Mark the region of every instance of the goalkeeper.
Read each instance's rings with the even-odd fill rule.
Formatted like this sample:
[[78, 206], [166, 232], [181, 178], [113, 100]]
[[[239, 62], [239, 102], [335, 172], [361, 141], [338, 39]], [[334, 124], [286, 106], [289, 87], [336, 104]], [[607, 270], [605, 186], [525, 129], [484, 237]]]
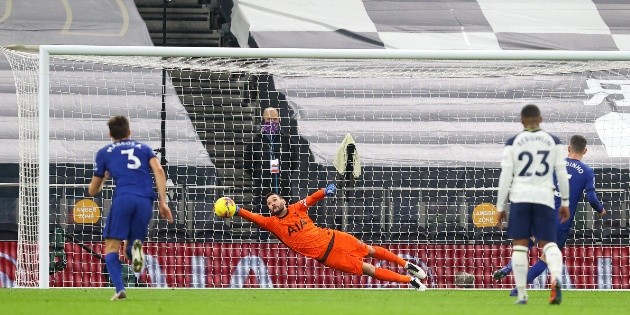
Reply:
[[[426, 287], [419, 281], [426, 277], [426, 272], [416, 265], [403, 259], [382, 247], [367, 245], [348, 233], [316, 226], [307, 213], [308, 208], [328, 196], [334, 196], [336, 189], [335, 184], [330, 184], [325, 188], [319, 190], [307, 197], [293, 204], [288, 205], [283, 197], [275, 193], [269, 193], [266, 197], [267, 206], [272, 216], [264, 216], [253, 213], [246, 209], [237, 207], [237, 215], [258, 225], [262, 228], [272, 233], [287, 246], [298, 253], [317, 260], [325, 266], [355, 275], [367, 275], [379, 280], [409, 284], [416, 289], [425, 291]], [[371, 257], [395, 263], [404, 268], [415, 277], [404, 275], [363, 262], [363, 257]]]

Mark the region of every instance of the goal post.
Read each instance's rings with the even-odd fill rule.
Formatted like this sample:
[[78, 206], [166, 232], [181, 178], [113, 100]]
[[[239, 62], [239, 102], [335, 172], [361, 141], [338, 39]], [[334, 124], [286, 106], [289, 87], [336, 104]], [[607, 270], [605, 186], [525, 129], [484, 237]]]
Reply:
[[39, 279], [38, 284], [39, 288], [49, 288], [49, 281], [50, 247], [45, 245], [49, 243], [49, 211], [50, 207], [49, 194], [49, 186], [50, 182], [49, 173], [50, 156], [49, 145], [49, 115], [44, 113], [49, 113], [50, 106], [49, 101], [49, 75], [50, 53], [42, 46], [39, 52], [39, 87], [38, 91], [39, 137], [38, 145], [39, 151], [39, 158], [38, 199], [39, 208], [38, 215], [39, 219], [38, 228], [38, 260], [39, 262], [38, 267]]
[[[615, 51], [442, 51], [335, 49], [239, 48], [42, 45], [37, 53], [2, 48], [14, 71], [21, 121], [31, 121], [20, 130], [21, 149], [20, 210], [20, 226], [17, 281], [18, 286], [106, 286], [98, 258], [86, 258], [82, 245], [99, 252], [98, 236], [111, 200], [111, 184], [94, 201], [100, 208], [96, 214], [86, 205], [85, 186], [89, 181], [94, 151], [108, 143], [105, 120], [116, 113], [130, 116], [132, 135], [158, 149], [159, 101], [163, 97], [167, 99], [166, 139], [170, 202], [177, 222], [172, 226], [153, 219], [149, 235], [147, 269], [128, 277], [152, 286], [203, 287], [392, 287], [386, 283], [331, 272], [314, 261], [294, 255], [274, 239], [238, 218], [225, 222], [214, 217], [210, 208], [215, 198], [229, 195], [239, 204], [256, 207], [256, 182], [245, 165], [244, 149], [258, 131], [262, 108], [279, 107], [283, 130], [300, 141], [299, 166], [291, 171], [290, 185], [292, 202], [333, 180], [340, 186], [339, 195], [308, 210], [318, 225], [347, 231], [370, 244], [381, 244], [431, 270], [429, 287], [442, 288], [463, 287], [494, 288], [511, 286], [487, 281], [491, 270], [509, 261], [509, 241], [503, 232], [491, 228], [490, 215], [496, 196], [501, 149], [506, 138], [520, 130], [517, 114], [525, 103], [539, 103], [544, 118], [542, 128], [558, 134], [564, 144], [572, 134], [584, 134], [590, 143], [585, 162], [595, 168], [597, 193], [611, 213], [602, 221], [595, 217], [587, 202], [580, 205], [568, 252], [565, 274], [575, 287], [627, 289], [630, 278], [629, 244], [623, 238], [629, 227], [628, 170], [630, 166], [630, 106], [625, 101], [630, 80], [630, 53]], [[349, 133], [355, 142], [357, 175], [334, 166]], [[74, 239], [62, 253], [50, 252], [57, 225]], [[58, 254], [74, 258], [65, 268], [53, 269]], [[472, 284], [460, 282], [467, 273], [474, 277]], [[584, 257], [591, 250], [597, 254], [591, 258]], [[92, 263], [77, 263], [81, 258]]]

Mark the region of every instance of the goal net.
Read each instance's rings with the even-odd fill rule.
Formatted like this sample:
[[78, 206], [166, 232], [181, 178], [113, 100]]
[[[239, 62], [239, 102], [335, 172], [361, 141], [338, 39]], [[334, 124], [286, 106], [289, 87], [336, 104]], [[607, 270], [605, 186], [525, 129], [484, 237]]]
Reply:
[[[46, 81], [39, 81], [40, 62], [38, 53], [2, 48], [13, 69], [18, 103], [20, 174], [17, 285], [66, 287], [110, 285], [102, 259], [102, 230], [115, 186], [109, 181], [100, 195], [90, 199], [85, 191], [92, 176], [94, 152], [109, 143], [106, 121], [118, 113], [130, 117], [132, 137], [156, 149], [169, 178], [168, 193], [176, 223], [168, 225], [155, 214], [146, 243], [146, 266], [139, 274], [123, 268], [128, 286], [216, 288], [245, 287], [314, 288], [362, 288], [405, 287], [330, 270], [314, 260], [297, 255], [272, 236], [238, 217], [225, 221], [212, 215], [213, 201], [224, 195], [256, 213], [270, 214], [260, 195], [278, 190], [292, 203], [331, 183], [338, 184], [338, 194], [308, 209], [316, 225], [349, 232], [368, 244], [378, 244], [427, 269], [429, 288], [511, 288], [512, 276], [496, 283], [491, 274], [510, 260], [510, 241], [503, 231], [492, 226], [502, 149], [507, 139], [522, 129], [519, 119], [521, 107], [531, 102], [540, 106], [544, 119], [542, 127], [566, 143], [573, 134], [585, 135], [589, 145], [584, 161], [594, 169], [597, 194], [608, 213], [602, 220], [586, 201], [580, 203], [565, 250], [564, 285], [576, 289], [628, 289], [630, 281], [630, 244], [628, 240], [630, 129], [630, 64], [611, 54], [531, 53], [494, 52], [486, 54], [451, 53], [317, 50], [191, 49], [104, 47], [99, 51], [72, 47], [50, 55]], [[268, 106], [279, 110], [282, 137], [260, 136], [261, 115]], [[404, 273], [403, 268], [368, 258], [364, 261]], [[532, 286], [543, 287], [547, 281], [543, 274]], [[540, 253], [534, 248], [530, 253], [532, 264]], [[40, 82], [49, 82], [42, 98]]]

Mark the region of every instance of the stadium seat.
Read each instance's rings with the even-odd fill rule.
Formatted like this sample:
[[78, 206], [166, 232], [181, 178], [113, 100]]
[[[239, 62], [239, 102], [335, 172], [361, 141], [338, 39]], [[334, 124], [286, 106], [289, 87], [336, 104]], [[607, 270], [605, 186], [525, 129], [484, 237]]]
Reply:
[[602, 241], [602, 231], [598, 229], [599, 230], [587, 229], [574, 229], [569, 235], [567, 239], [567, 244], [572, 244], [587, 245], [596, 243]]
[[389, 233], [389, 241], [397, 243], [408, 243], [413, 242], [424, 241], [428, 240], [428, 236], [426, 231], [424, 228], [412, 223], [397, 223], [393, 224]]
[[486, 244], [509, 244], [511, 240], [507, 239], [506, 230], [499, 230], [496, 228], [481, 228], [479, 229], [475, 229], [474, 233], [474, 238], [475, 242], [480, 242]]
[[470, 239], [470, 233], [464, 228], [458, 225], [454, 224], [449, 224], [445, 225], [439, 225], [428, 231], [428, 238], [431, 242], [440, 243], [454, 244], [463, 243], [467, 243]]
[[188, 235], [186, 227], [182, 224], [177, 223], [175, 224], [168, 224], [165, 226], [159, 227], [151, 231], [149, 238], [150, 241], [163, 242], [186, 242], [188, 239]]
[[17, 223], [0, 223], [0, 241], [17, 241], [18, 239], [18, 227]]
[[201, 225], [197, 227], [190, 233], [191, 241], [196, 242], [213, 242], [225, 240], [230, 238], [230, 228], [222, 221], [205, 221]]
[[630, 229], [621, 227], [615, 227], [603, 230], [602, 241], [603, 244], [618, 245], [630, 245]]
[[380, 225], [376, 224], [367, 224], [355, 222], [347, 226], [346, 232], [354, 236], [365, 243], [369, 244], [376, 243], [382, 243], [385, 239], [382, 231]]
[[[102, 236], [103, 230], [102, 226], [100, 224], [96, 225], [90, 224], [68, 224], [65, 230], [67, 235], [68, 235], [76, 241], [81, 243], [94, 242], [102, 242], [103, 240]], [[53, 227], [51, 227], [52, 232]]]

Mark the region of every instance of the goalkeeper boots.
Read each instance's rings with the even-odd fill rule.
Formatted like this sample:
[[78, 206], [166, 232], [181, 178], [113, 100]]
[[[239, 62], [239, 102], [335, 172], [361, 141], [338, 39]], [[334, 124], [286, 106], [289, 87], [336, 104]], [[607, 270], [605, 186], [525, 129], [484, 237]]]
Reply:
[[410, 281], [410, 285], [414, 287], [416, 290], [421, 291], [425, 291], [427, 288], [418, 278], [414, 277], [412, 277]]
[[118, 292], [109, 300], [113, 301], [118, 300], [122, 300], [126, 299], [126, 292], [127, 291], [123, 290]]
[[133, 270], [137, 273], [141, 272], [144, 265], [144, 255], [142, 251], [142, 242], [139, 240], [134, 240], [132, 248], [132, 260]]
[[562, 299], [561, 286], [561, 282], [557, 279], [553, 279], [551, 283], [551, 289], [549, 303], [552, 304], [561, 304]]
[[414, 276], [421, 280], [426, 278], [427, 276], [426, 272], [423, 269], [416, 265], [410, 262], [407, 262], [405, 266], [405, 269]]

